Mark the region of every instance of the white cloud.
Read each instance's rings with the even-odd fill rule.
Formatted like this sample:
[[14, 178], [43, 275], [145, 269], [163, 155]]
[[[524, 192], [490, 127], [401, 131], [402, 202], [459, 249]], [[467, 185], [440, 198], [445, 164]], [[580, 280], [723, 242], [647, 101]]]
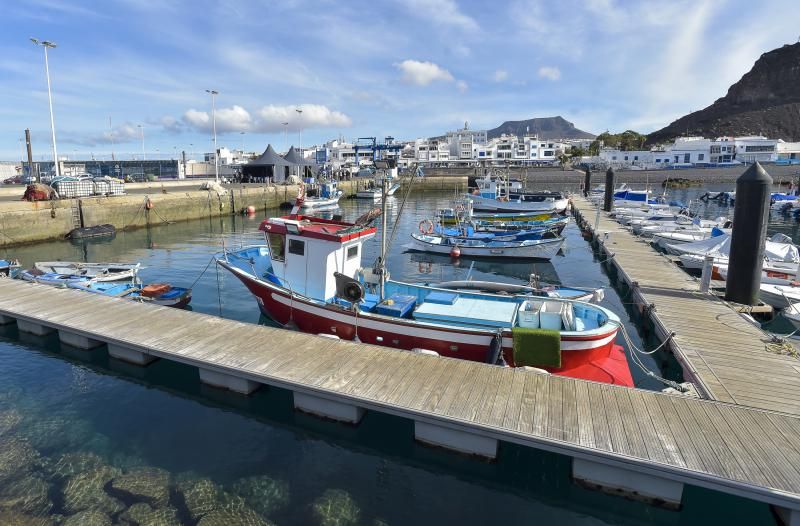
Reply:
[[459, 79], [456, 83], [456, 87], [460, 93], [465, 93], [469, 88], [468, 84], [464, 81]]
[[477, 30], [479, 26], [475, 20], [461, 11], [457, 3], [453, 0], [405, 0], [404, 3], [408, 9], [418, 16], [441, 26], [451, 26], [471, 31]]
[[110, 146], [112, 142], [116, 144], [123, 143], [128, 143], [140, 141], [142, 132], [138, 125], [130, 122], [127, 122], [114, 126], [112, 130], [108, 130], [101, 133], [89, 134], [71, 131], [67, 130], [60, 134], [59, 140], [66, 143], [90, 147], [105, 146]]
[[499, 69], [494, 72], [492, 76], [492, 80], [495, 82], [503, 82], [507, 80], [509, 76], [508, 72], [505, 70]]
[[[352, 125], [352, 119], [343, 113], [331, 110], [324, 105], [302, 104], [298, 106], [280, 106], [270, 105], [262, 107], [257, 113], [256, 131], [265, 132], [277, 132], [283, 129], [283, 122], [289, 122], [288, 128], [292, 131], [301, 129], [320, 128], [337, 128], [348, 127]], [[300, 115], [295, 109], [303, 110]]]
[[559, 80], [561, 76], [561, 72], [558, 67], [548, 66], [543, 66], [538, 69], [538, 77], [543, 78], [553, 81]]
[[407, 83], [422, 86], [426, 86], [435, 81], [441, 81], [452, 82], [454, 79], [450, 72], [434, 63], [426, 61], [424, 62], [407, 59], [400, 63], [395, 65], [402, 72], [402, 80]]
[[[352, 126], [352, 119], [343, 113], [331, 110], [324, 105], [308, 104], [287, 106], [267, 105], [254, 112], [255, 118], [243, 107], [236, 105], [230, 108], [219, 108], [216, 113], [217, 133], [245, 131], [260, 133], [270, 133], [283, 131], [286, 127], [290, 131], [315, 128], [340, 128]], [[212, 119], [209, 112], [191, 109], [185, 112], [182, 119], [187, 125], [196, 130], [206, 132], [212, 129]], [[290, 124], [284, 126], [284, 121]]]

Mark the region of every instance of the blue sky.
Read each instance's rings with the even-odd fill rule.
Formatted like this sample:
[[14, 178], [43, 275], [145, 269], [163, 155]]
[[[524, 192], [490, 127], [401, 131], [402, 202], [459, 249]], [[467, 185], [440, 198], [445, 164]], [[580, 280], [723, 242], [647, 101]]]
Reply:
[[117, 155], [129, 156], [141, 151], [140, 124], [144, 129], [146, 152], [210, 151], [210, 98], [204, 89], [217, 89], [218, 144], [261, 151], [270, 141], [279, 149], [302, 139], [305, 145], [330, 138], [392, 135], [402, 139], [436, 135], [469, 122], [472, 128], [491, 128], [506, 120], [561, 115], [585, 131], [655, 130], [686, 113], [709, 105], [750, 68], [761, 53], [798, 40], [800, 3], [795, 0], [681, 0], [637, 2], [614, 0], [527, 0], [495, 1], [435, 0], [336, 1], [274, 0], [106, 0], [102, 1], [30, 0], [3, 3], [3, 30], [0, 39], [0, 159], [18, 160], [23, 129], [32, 128], [35, 159], [49, 154], [49, 120], [42, 48], [32, 45], [29, 36], [54, 41], [59, 46], [49, 54], [59, 155], [104, 156], [111, 151], [109, 117]]

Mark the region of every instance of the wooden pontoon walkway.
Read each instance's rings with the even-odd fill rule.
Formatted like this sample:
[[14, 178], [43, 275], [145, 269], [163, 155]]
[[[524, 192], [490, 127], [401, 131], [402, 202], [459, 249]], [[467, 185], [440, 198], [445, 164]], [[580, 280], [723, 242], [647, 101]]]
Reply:
[[[662, 340], [674, 332], [670, 347], [683, 368], [686, 379], [694, 383], [705, 398], [796, 415], [800, 414], [800, 360], [790, 355], [779, 353], [780, 347], [770, 343], [770, 337], [749, 322], [720, 298], [699, 292], [699, 281], [682, 270], [669, 259], [652, 248], [647, 240], [637, 237], [601, 211], [596, 233], [592, 232], [605, 256], [612, 256], [611, 261], [621, 276], [632, 288], [634, 302], [648, 307], [650, 316]], [[597, 208], [583, 197], [572, 197], [574, 209], [590, 231], [594, 230]]]
[[417, 438], [444, 446], [493, 456], [492, 446], [504, 441], [571, 456], [574, 477], [664, 500], [679, 502], [684, 482], [776, 505], [780, 513], [798, 516], [800, 493], [800, 419], [789, 415], [739, 406], [456, 360], [380, 348], [222, 319], [217, 317], [0, 278], [0, 322], [16, 322], [21, 331], [57, 330], [62, 341], [107, 344], [111, 355], [112, 348], [193, 365], [214, 382], [229, 378], [292, 390], [296, 406], [310, 401], [309, 410], [334, 417], [345, 407], [386, 413], [414, 420]]

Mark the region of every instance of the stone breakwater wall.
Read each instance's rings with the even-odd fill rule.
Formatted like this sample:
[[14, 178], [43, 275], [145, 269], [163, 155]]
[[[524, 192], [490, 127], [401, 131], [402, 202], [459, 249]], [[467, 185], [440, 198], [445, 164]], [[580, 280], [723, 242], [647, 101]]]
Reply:
[[[215, 192], [166, 184], [149, 194], [131, 194], [122, 196], [81, 198], [42, 202], [7, 201], [0, 203], [0, 248], [23, 244], [63, 238], [74, 228], [110, 224], [119, 230], [155, 226], [162, 224], [239, 213], [250, 205], [262, 214], [283, 204], [294, 202], [299, 187], [293, 185], [281, 186], [229, 185], [227, 195], [219, 195]], [[466, 188], [467, 177], [425, 177], [414, 182], [413, 191], [451, 191]], [[340, 181], [339, 187], [345, 192], [345, 197], [353, 195], [367, 184], [367, 180]]]

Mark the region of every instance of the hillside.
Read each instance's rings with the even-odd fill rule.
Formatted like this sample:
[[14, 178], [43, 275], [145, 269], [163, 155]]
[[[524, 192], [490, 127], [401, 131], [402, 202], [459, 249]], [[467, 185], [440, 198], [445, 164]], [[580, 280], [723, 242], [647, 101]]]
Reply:
[[755, 135], [760, 135], [792, 141], [800, 140], [800, 43], [795, 43], [764, 53], [741, 79], [730, 87], [726, 95], [704, 109], [684, 116], [662, 129], [647, 135], [648, 144], [665, 142], [684, 135], [709, 137]]
[[527, 133], [532, 134], [536, 134], [543, 139], [558, 139], [562, 138], [583, 139], [592, 139], [596, 136], [592, 134], [578, 129], [570, 122], [559, 116], [556, 117], [536, 118], [518, 121], [507, 121], [495, 128], [488, 130], [488, 138], [493, 138], [501, 136], [502, 134], [522, 136]]

